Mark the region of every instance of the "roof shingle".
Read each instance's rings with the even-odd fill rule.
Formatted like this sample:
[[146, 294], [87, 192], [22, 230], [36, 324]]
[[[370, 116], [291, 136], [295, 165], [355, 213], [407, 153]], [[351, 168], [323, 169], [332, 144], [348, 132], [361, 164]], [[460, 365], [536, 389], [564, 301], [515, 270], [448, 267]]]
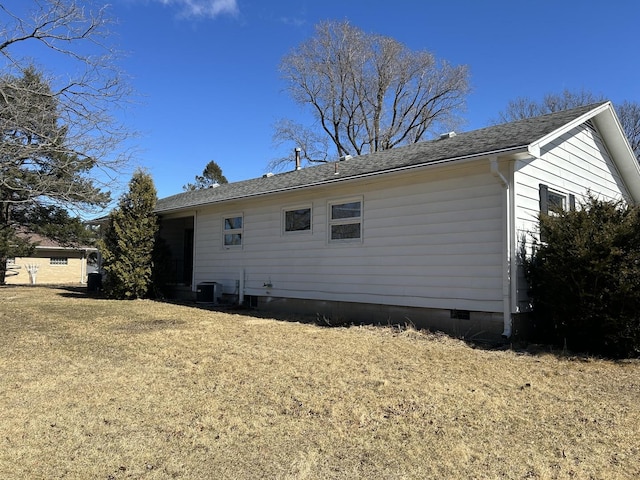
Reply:
[[185, 192], [158, 200], [156, 208], [157, 213], [167, 212], [202, 205], [227, 201], [345, 180], [359, 176], [375, 174], [415, 166], [482, 155], [486, 154], [523, 148], [604, 103], [600, 103], [466, 132], [449, 138], [422, 142], [379, 152], [358, 156], [338, 164], [339, 172], [337, 176], [335, 162], [282, 173], [271, 176], [220, 185], [214, 188]]

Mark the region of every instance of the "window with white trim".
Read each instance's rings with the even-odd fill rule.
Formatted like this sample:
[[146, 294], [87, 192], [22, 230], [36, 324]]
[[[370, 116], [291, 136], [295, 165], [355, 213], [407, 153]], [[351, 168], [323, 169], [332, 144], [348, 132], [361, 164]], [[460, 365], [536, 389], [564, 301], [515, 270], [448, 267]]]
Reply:
[[575, 196], [571, 194], [568, 195], [551, 189], [546, 184], [540, 184], [539, 187], [540, 212], [543, 214], [557, 214], [567, 210], [567, 206], [570, 210], [575, 210]]
[[548, 207], [549, 213], [553, 213], [558, 214], [566, 209], [566, 196], [556, 192], [548, 191]]
[[[568, 206], [570, 210], [575, 210], [576, 206], [575, 201], [575, 196], [572, 194], [567, 194], [552, 190], [545, 184], [539, 184], [539, 206], [541, 215], [559, 215], [564, 211], [566, 211]], [[540, 230], [540, 241], [545, 242], [547, 241], [545, 233]]]
[[311, 231], [311, 226], [312, 212], [311, 207], [304, 206], [302, 207], [283, 209], [283, 230], [285, 234], [291, 234], [309, 232]]
[[330, 202], [329, 205], [329, 241], [337, 243], [361, 241], [362, 235], [362, 198], [358, 199], [352, 199]]
[[233, 216], [224, 217], [223, 222], [223, 246], [227, 248], [236, 247], [242, 247], [243, 227], [243, 215], [235, 215]]
[[66, 257], [50, 257], [50, 265], [67, 265], [68, 263], [68, 258]]

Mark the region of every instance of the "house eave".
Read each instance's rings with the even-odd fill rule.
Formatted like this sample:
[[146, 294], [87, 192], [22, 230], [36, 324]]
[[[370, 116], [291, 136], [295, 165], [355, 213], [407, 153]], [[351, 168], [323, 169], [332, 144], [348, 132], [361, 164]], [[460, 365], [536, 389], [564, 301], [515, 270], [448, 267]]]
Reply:
[[528, 147], [529, 154], [538, 159], [542, 148], [561, 136], [587, 121], [592, 119], [597, 128], [601, 133], [606, 146], [609, 151], [633, 202], [640, 203], [640, 167], [617, 116], [612, 102], [606, 102], [591, 110], [579, 117], [533, 142]]
[[576, 118], [566, 123], [559, 128], [550, 132], [537, 140], [530, 143], [528, 147], [530, 151], [536, 152], [546, 145], [585, 122], [605, 111], [612, 108], [611, 103], [610, 102], [606, 102]]
[[348, 176], [344, 177], [340, 177], [340, 173], [336, 174], [335, 178], [299, 185], [242, 195], [233, 196], [218, 200], [210, 200], [167, 209], [157, 209], [155, 212], [161, 215], [175, 213], [183, 211], [188, 211], [206, 206], [221, 204], [242, 200], [274, 195], [296, 191], [323, 187], [340, 183], [359, 181], [367, 178], [371, 178], [420, 169], [428, 169], [454, 163], [464, 163], [488, 157], [492, 157], [500, 155], [517, 154], [526, 154], [528, 157], [527, 145], [513, 147], [481, 152], [473, 154], [420, 163]]
[[72, 247], [56, 246], [36, 245], [35, 248], [37, 250], [45, 250], [68, 251], [93, 251], [97, 252], [99, 250], [95, 247], [86, 247], [88, 246], [80, 247]]

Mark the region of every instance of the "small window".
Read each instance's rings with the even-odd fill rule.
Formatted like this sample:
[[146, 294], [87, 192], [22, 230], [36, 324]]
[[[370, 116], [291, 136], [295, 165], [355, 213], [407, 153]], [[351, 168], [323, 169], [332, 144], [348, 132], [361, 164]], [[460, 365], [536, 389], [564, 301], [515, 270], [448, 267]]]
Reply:
[[329, 238], [331, 242], [348, 242], [361, 240], [362, 234], [362, 200], [351, 200], [343, 202], [333, 202], [329, 204]]
[[575, 196], [571, 194], [567, 195], [566, 194], [551, 190], [546, 184], [540, 184], [539, 187], [540, 213], [545, 214], [558, 214], [564, 211], [567, 211], [567, 207], [571, 210], [575, 210]]
[[50, 260], [50, 265], [67, 265], [68, 263], [68, 258], [66, 257], [51, 257]]
[[[548, 186], [544, 184], [539, 184], [539, 205], [541, 215], [549, 215], [553, 216], [562, 214], [562, 212], [567, 211], [567, 207], [571, 210], [576, 210], [576, 205], [575, 196], [572, 194], [565, 194], [550, 190]], [[547, 241], [546, 235], [540, 230], [540, 241], [545, 242]]]
[[9, 257], [8, 259], [7, 257], [6, 264], [9, 265], [15, 265], [15, 257]]
[[242, 215], [237, 215], [239, 216], [224, 217], [223, 238], [223, 245], [226, 247], [237, 247], [242, 246], [243, 224], [243, 219]]
[[283, 216], [284, 232], [286, 233], [301, 232], [307, 232], [311, 231], [311, 220], [312, 216], [310, 207], [303, 208], [289, 209], [284, 210]]
[[548, 209], [549, 213], [560, 213], [566, 209], [566, 196], [552, 191], [548, 191]]

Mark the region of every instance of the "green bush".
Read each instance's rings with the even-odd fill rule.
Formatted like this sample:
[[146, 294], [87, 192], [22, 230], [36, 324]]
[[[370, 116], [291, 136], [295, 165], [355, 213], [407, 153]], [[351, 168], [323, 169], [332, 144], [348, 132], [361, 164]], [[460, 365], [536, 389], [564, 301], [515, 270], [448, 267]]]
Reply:
[[581, 209], [540, 216], [540, 232], [544, 242], [534, 244], [533, 255], [525, 262], [533, 307], [534, 330], [540, 341], [564, 343], [572, 350], [617, 357], [634, 357], [640, 355], [640, 207], [628, 206], [619, 202], [603, 201], [589, 195]]

